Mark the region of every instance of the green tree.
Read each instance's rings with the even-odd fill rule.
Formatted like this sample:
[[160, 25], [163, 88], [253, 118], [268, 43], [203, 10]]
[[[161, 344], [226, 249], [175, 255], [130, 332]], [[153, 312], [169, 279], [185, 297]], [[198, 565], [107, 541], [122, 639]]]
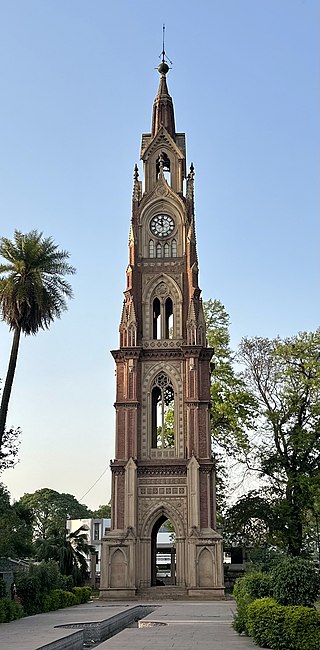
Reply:
[[16, 229], [13, 241], [3, 236], [0, 240], [0, 254], [5, 261], [0, 266], [0, 316], [9, 326], [13, 333], [13, 339], [10, 358], [0, 406], [0, 451], [2, 446], [9, 403], [16, 366], [21, 333], [28, 335], [37, 333], [39, 329], [48, 329], [53, 320], [60, 317], [62, 313], [67, 307], [66, 298], [72, 298], [72, 290], [70, 285], [63, 276], [75, 273], [75, 269], [67, 263], [69, 253], [63, 250], [59, 250], [52, 238], [44, 238], [41, 232], [34, 231], [24, 234]]
[[7, 557], [20, 558], [29, 557], [32, 553], [32, 513], [26, 506], [17, 503], [10, 505], [10, 495], [6, 487], [2, 484], [0, 484], [0, 557]]
[[36, 559], [45, 561], [54, 560], [58, 563], [60, 572], [64, 575], [73, 576], [75, 584], [83, 584], [89, 573], [87, 561], [88, 556], [95, 551], [95, 547], [88, 543], [88, 527], [83, 525], [73, 532], [69, 532], [58, 527], [52, 527], [46, 539], [38, 539], [35, 544], [36, 552]]
[[223, 525], [223, 516], [227, 506], [230, 478], [230, 462], [245, 463], [250, 449], [250, 433], [255, 425], [256, 402], [254, 397], [247, 387], [242, 373], [236, 369], [235, 354], [231, 349], [229, 332], [230, 320], [228, 313], [219, 299], [204, 301], [204, 310], [208, 345], [214, 349], [211, 377], [211, 417], [212, 447], [215, 460], [216, 473], [217, 517], [219, 525]]
[[254, 395], [248, 389], [243, 374], [235, 369], [235, 353], [231, 350], [229, 330], [230, 318], [222, 303], [217, 299], [204, 302], [204, 309], [206, 324], [208, 345], [214, 349], [211, 380], [211, 423], [214, 448], [222, 450], [229, 455], [243, 462], [250, 448], [249, 432], [255, 428], [256, 401]]
[[278, 532], [280, 542], [289, 553], [295, 556], [299, 555], [303, 548], [303, 537], [307, 514], [315, 505], [315, 486], [319, 486], [320, 470], [320, 331], [315, 332], [304, 332], [287, 339], [248, 338], [243, 339], [240, 346], [239, 359], [245, 366], [245, 380], [258, 406], [255, 429], [260, 433], [252, 442], [251, 463], [268, 482], [272, 489], [277, 500]]
[[98, 509], [92, 512], [92, 518], [97, 518], [95, 519], [104, 518], [111, 518], [111, 504], [110, 503], [106, 504], [100, 505]]
[[47, 488], [42, 488], [33, 493], [23, 495], [20, 499], [18, 503], [27, 507], [32, 511], [34, 519], [34, 539], [46, 539], [51, 533], [51, 529], [59, 529], [64, 532], [66, 519], [81, 519], [91, 517], [92, 514], [85, 504], [80, 504], [73, 495], [66, 493], [60, 493], [54, 490]]
[[260, 547], [267, 545], [270, 541], [270, 533], [273, 521], [273, 514], [272, 503], [266, 498], [262, 496], [257, 492], [252, 490], [249, 493], [242, 497], [226, 511], [224, 522], [224, 539], [227, 544], [231, 546]]

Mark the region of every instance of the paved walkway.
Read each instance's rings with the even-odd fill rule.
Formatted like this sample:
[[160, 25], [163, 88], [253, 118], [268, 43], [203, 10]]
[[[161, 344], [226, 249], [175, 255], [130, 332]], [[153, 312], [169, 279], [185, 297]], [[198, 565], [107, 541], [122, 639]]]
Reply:
[[235, 609], [235, 604], [231, 601], [206, 602], [174, 601], [166, 603], [162, 602], [160, 607], [156, 608], [153, 613], [140, 620], [136, 629], [129, 628], [99, 645], [97, 650], [165, 650], [173, 649], [178, 650], [252, 650], [257, 648], [249, 638], [237, 634], [232, 627], [232, 622]]
[[[139, 627], [130, 627], [97, 646], [97, 650], [161, 650], [168, 650], [172, 648], [176, 650], [252, 650], [256, 648], [250, 639], [237, 635], [231, 627], [235, 606], [232, 601], [205, 602], [185, 601], [152, 602], [155, 611], [139, 621]], [[56, 628], [55, 625], [63, 625], [102, 621], [139, 604], [137, 601], [125, 603], [107, 603], [102, 600], [87, 604], [25, 618], [11, 623], [0, 625], [0, 650], [39, 650], [60, 639], [62, 643], [61, 648], [66, 647], [71, 640], [69, 635], [77, 633], [75, 629]], [[65, 645], [61, 639], [65, 638]]]

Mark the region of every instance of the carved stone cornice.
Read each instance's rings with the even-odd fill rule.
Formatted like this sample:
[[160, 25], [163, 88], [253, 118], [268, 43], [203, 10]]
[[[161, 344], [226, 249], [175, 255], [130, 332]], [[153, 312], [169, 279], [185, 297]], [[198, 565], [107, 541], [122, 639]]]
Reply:
[[134, 346], [136, 347], [125, 347], [120, 349], [114, 350], [111, 351], [111, 353], [116, 362], [128, 359], [134, 359], [138, 360], [141, 354], [142, 347], [138, 346]]
[[113, 475], [118, 476], [124, 476], [125, 474], [125, 465], [127, 461], [125, 461], [123, 465], [118, 465], [115, 461], [111, 461], [110, 464], [110, 468]]
[[165, 466], [162, 461], [157, 462], [153, 460], [143, 461], [137, 461], [137, 467], [138, 477], [147, 476], [185, 476], [187, 472], [187, 460], [183, 459], [166, 459]]
[[214, 464], [211, 460], [202, 460], [198, 459], [199, 465], [199, 472], [202, 474], [211, 474], [211, 473], [214, 469], [215, 465]]
[[183, 357], [180, 349], [168, 349], [162, 348], [160, 349], [144, 349], [141, 355], [141, 359], [145, 361], [152, 360], [177, 359], [182, 359]]
[[210, 361], [214, 353], [213, 348], [206, 347], [194, 345], [182, 345], [181, 348], [185, 358], [192, 358], [196, 357], [200, 359], [206, 359]]
[[127, 400], [125, 401], [118, 401], [114, 402], [114, 407], [117, 411], [118, 408], [135, 409], [139, 408], [141, 403], [136, 400], [129, 401]]

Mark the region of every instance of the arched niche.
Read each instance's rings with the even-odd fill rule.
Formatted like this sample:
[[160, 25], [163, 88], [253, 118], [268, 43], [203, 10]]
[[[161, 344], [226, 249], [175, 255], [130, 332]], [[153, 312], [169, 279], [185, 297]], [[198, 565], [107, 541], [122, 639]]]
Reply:
[[197, 582], [199, 587], [209, 588], [213, 587], [215, 583], [214, 566], [214, 559], [212, 551], [207, 547], [203, 547], [199, 552], [197, 563]]
[[110, 588], [120, 588], [127, 584], [127, 559], [123, 549], [118, 548], [113, 551], [110, 560]]

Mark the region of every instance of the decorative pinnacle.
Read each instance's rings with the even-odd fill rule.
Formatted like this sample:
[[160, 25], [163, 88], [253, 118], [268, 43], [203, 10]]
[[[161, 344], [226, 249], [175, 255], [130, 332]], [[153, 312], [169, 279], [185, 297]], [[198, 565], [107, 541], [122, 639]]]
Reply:
[[139, 177], [139, 170], [137, 164], [135, 164], [134, 169], [134, 181], [137, 181]]
[[165, 52], [165, 26], [163, 23], [163, 37], [162, 42], [163, 46], [161, 54], [160, 53], [159, 58], [162, 58], [162, 60], [158, 67], [159, 74], [166, 75], [170, 68], [166, 61], [168, 61], [172, 66], [172, 61], [168, 58]]

